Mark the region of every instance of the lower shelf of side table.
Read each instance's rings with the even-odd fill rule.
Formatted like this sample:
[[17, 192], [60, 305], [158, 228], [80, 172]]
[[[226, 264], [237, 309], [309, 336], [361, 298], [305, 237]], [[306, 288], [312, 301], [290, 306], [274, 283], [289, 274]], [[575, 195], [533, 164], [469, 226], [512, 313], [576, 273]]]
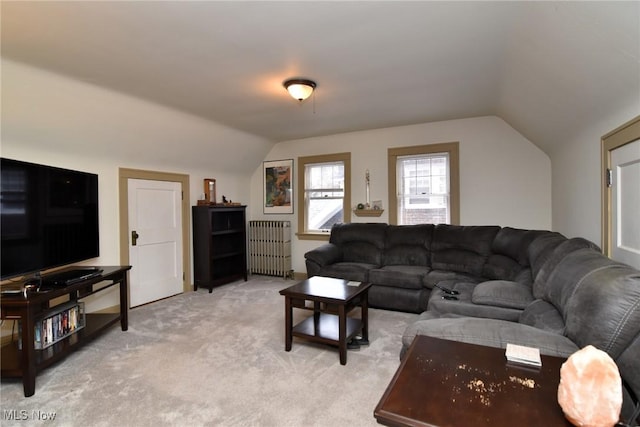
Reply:
[[[317, 329], [315, 325], [314, 316], [311, 316], [298, 324], [293, 328], [292, 335], [298, 337], [313, 341], [337, 345], [339, 344], [339, 319], [338, 315], [324, 313], [320, 313]], [[346, 339], [347, 341], [361, 331], [362, 327], [362, 323], [360, 319], [346, 317]]]
[[[38, 371], [65, 357], [72, 349], [85, 343], [97, 336], [106, 329], [116, 324], [120, 321], [120, 314], [101, 314], [87, 314], [85, 327], [43, 350], [35, 350], [35, 364]], [[18, 349], [18, 342], [12, 342], [2, 347], [0, 354], [2, 365], [2, 377], [21, 377], [23, 373], [21, 364], [22, 356], [22, 350]]]

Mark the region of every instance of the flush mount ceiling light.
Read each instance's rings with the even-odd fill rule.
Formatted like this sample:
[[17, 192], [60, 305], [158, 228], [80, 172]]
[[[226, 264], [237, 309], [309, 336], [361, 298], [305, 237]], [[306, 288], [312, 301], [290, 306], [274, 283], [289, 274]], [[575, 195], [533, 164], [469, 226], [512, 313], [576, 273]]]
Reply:
[[290, 79], [282, 83], [292, 97], [297, 100], [301, 102], [310, 97], [316, 87], [316, 83], [310, 80], [304, 79]]

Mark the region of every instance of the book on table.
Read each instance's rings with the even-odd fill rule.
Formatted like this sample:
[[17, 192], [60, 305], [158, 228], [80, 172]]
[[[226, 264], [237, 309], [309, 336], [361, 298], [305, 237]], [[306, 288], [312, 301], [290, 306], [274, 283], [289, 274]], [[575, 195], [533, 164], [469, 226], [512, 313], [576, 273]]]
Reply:
[[529, 366], [534, 366], [538, 367], [542, 366], [540, 352], [538, 348], [524, 346], [512, 344], [508, 343], [506, 348], [505, 355], [508, 361], [513, 363], [522, 364]]

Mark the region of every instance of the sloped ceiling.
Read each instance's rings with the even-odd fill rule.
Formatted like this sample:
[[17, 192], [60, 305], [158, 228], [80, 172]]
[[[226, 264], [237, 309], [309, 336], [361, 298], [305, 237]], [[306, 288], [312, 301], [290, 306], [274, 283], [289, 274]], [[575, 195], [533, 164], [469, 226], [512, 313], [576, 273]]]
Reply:
[[[637, 105], [640, 114], [640, 2], [285, 2], [143, 1], [121, 2], [1, 2], [2, 56], [172, 107], [269, 139], [274, 142], [336, 133], [486, 115], [499, 115], [547, 153], [578, 129], [610, 111]], [[281, 83], [289, 77], [309, 77], [318, 83], [316, 95], [301, 105], [289, 97]]]

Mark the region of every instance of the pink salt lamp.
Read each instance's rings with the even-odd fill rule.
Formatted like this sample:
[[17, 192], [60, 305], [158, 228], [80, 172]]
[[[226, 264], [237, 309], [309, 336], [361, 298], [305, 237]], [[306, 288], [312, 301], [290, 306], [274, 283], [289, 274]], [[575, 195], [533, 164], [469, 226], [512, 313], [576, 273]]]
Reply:
[[589, 345], [570, 356], [563, 364], [560, 371], [560, 381], [558, 389], [558, 401], [567, 419], [576, 426], [595, 427], [613, 426], [618, 422], [622, 403], [622, 387], [620, 374], [616, 364], [608, 354]]

